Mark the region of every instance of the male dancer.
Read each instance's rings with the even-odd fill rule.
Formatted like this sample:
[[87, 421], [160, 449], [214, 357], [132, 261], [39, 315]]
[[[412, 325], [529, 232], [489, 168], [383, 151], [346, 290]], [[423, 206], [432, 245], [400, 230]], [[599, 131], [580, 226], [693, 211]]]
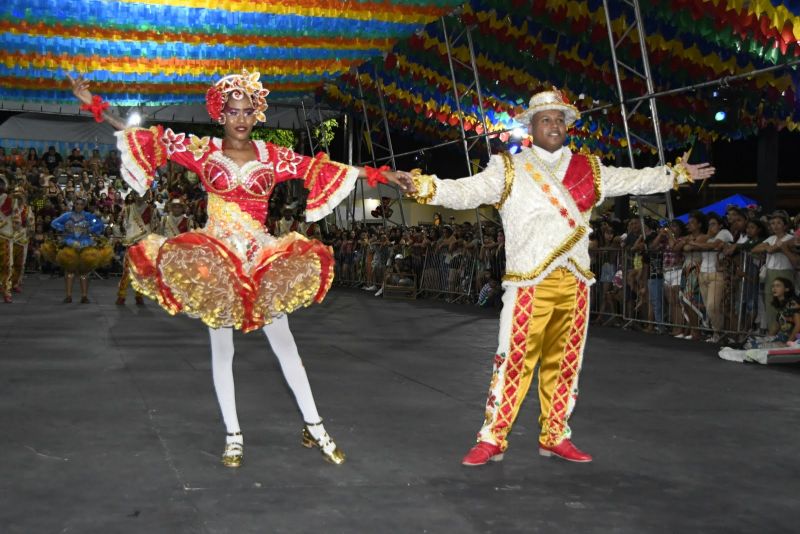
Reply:
[[13, 291], [17, 293], [21, 292], [22, 280], [24, 276], [30, 235], [34, 233], [35, 219], [33, 212], [27, 203], [25, 189], [21, 186], [17, 186], [14, 191], [14, 196], [13, 227], [14, 233], [12, 247], [12, 271], [10, 283]]
[[589, 462], [593, 458], [572, 445], [568, 420], [577, 397], [577, 388], [588, 322], [589, 285], [593, 282], [588, 251], [589, 219], [593, 207], [607, 197], [629, 194], [648, 194], [665, 191], [681, 183], [709, 177], [715, 172], [708, 164], [694, 165], [679, 161], [675, 167], [667, 166], [636, 170], [602, 166], [596, 157], [573, 153], [564, 145], [568, 128], [579, 116], [578, 110], [556, 89], [533, 94], [528, 110], [516, 119], [523, 124], [528, 123], [534, 146], [515, 155], [504, 154], [492, 156], [486, 170], [474, 176], [457, 180], [441, 180], [433, 176], [415, 175], [415, 195], [419, 202], [457, 209], [471, 209], [483, 204], [494, 204], [502, 216], [507, 260], [499, 338], [483, 425], [478, 434], [478, 442], [462, 460], [463, 465], [474, 466], [502, 460], [510, 430], [532, 381], [534, 370], [538, 363], [540, 414], [539, 452], [543, 456], [553, 456], [576, 462]]
[[159, 234], [167, 238], [171, 238], [191, 230], [195, 227], [191, 218], [185, 214], [186, 207], [184, 201], [180, 198], [173, 198], [168, 205], [169, 212], [162, 217]]
[[8, 182], [4, 175], [0, 175], [0, 292], [5, 303], [12, 303], [11, 291], [13, 262], [13, 220], [14, 202], [12, 196], [7, 193]]
[[[123, 226], [125, 234], [123, 244], [129, 248], [141, 240], [158, 227], [156, 220], [156, 211], [152, 204], [136, 193], [132, 192], [126, 197], [123, 212]], [[123, 271], [119, 283], [116, 304], [121, 306], [125, 305], [128, 286], [130, 282], [130, 266], [127, 251], [123, 263]], [[135, 291], [135, 301], [137, 306], [144, 306], [143, 296], [139, 291]]]

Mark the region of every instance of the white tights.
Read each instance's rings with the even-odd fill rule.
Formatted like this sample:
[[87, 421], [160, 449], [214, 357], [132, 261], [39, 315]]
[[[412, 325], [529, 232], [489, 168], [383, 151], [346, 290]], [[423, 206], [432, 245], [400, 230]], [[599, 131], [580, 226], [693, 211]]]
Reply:
[[[271, 324], [264, 326], [263, 330], [280, 363], [285, 379], [294, 395], [305, 422], [316, 423], [321, 420], [315, 405], [309, 382], [288, 323], [288, 318], [284, 315], [273, 320]], [[212, 357], [212, 370], [215, 389], [225, 425], [229, 434], [241, 432], [235, 404], [235, 391], [232, 368], [234, 352], [233, 331], [229, 326], [217, 329], [209, 328]], [[317, 434], [317, 430], [324, 432], [322, 425], [309, 427], [312, 434]]]

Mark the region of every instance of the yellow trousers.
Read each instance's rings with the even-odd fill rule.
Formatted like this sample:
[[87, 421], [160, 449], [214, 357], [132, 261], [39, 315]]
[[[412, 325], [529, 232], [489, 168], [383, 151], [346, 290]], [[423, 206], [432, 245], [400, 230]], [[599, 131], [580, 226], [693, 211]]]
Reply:
[[[130, 283], [131, 278], [130, 273], [130, 264], [129, 259], [126, 252], [123, 263], [123, 268], [122, 275], [119, 282], [117, 297], [122, 300], [126, 299], [128, 287]], [[134, 295], [138, 298], [142, 298], [143, 295], [140, 292], [136, 291]]]
[[25, 270], [25, 266], [27, 255], [27, 244], [13, 243], [12, 246], [12, 263], [11, 288], [17, 288], [21, 285]]
[[9, 239], [0, 238], [0, 293], [4, 296], [10, 296], [12, 287], [13, 259], [13, 241]]
[[530, 387], [535, 371], [538, 365], [538, 390], [540, 406], [539, 422], [541, 429], [539, 440], [543, 445], [552, 446], [571, 436], [568, 421], [577, 398], [577, 387], [588, 323], [588, 286], [566, 269], [560, 267], [535, 286], [519, 287], [508, 287], [503, 297], [504, 306], [501, 315], [499, 340], [486, 408], [484, 424], [478, 434], [478, 440], [496, 444], [504, 451], [507, 447], [507, 437]]

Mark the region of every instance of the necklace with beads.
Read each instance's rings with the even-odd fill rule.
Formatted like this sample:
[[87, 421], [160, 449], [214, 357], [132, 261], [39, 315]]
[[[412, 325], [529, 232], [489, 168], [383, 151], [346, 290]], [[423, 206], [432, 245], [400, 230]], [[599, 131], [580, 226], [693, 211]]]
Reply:
[[560, 182], [558, 176], [562, 165], [565, 159], [566, 152], [562, 147], [561, 153], [558, 159], [554, 164], [550, 164], [545, 161], [536, 153], [535, 149], [531, 151], [538, 164], [545, 170], [554, 181]]

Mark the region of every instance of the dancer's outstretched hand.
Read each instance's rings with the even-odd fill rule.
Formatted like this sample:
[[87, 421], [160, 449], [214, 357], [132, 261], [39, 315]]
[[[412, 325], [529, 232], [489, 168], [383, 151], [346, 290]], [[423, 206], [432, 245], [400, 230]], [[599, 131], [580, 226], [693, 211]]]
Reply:
[[683, 154], [682, 161], [683, 165], [689, 173], [693, 181], [704, 180], [709, 178], [715, 174], [715, 168], [706, 162], [695, 164], [690, 164], [687, 162], [691, 151], [689, 151]]
[[394, 184], [400, 187], [401, 191], [405, 193], [412, 193], [416, 191], [414, 187], [412, 178], [410, 173], [403, 171], [385, 171], [383, 174], [389, 182]]
[[70, 74], [65, 75], [72, 85], [72, 92], [82, 103], [88, 105], [92, 104], [92, 94], [88, 88], [90, 82], [85, 79], [83, 75], [79, 75], [77, 78], [73, 78]]

